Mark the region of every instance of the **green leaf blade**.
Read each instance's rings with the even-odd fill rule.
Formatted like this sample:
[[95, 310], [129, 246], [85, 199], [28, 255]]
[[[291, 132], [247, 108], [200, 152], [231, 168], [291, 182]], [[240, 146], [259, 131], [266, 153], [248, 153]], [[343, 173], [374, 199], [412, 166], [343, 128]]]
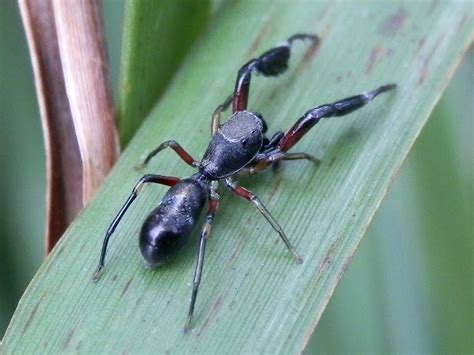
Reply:
[[[369, 5], [334, 3], [269, 4], [262, 2], [242, 2], [228, 5], [213, 22], [206, 37], [188, 59], [171, 86], [165, 99], [144, 124], [95, 200], [83, 213], [43, 266], [25, 294], [4, 339], [4, 349], [9, 352], [19, 351], [144, 352], [207, 352], [211, 353], [268, 352], [294, 353], [302, 351], [318, 320], [392, 180], [473, 35], [472, 14], [467, 3], [455, 3], [430, 10], [430, 4], [414, 3], [405, 6], [404, 20], [400, 21], [400, 5]], [[204, 275], [196, 307], [193, 332], [185, 336], [182, 332], [188, 306], [195, 248], [190, 244], [172, 264], [152, 272], [142, 268], [136, 237], [144, 217], [159, 201], [165, 190], [161, 187], [145, 189], [114, 235], [108, 255], [105, 273], [99, 283], [93, 285], [90, 279], [96, 265], [104, 231], [141, 174], [132, 169], [140, 157], [166, 139], [177, 139], [196, 159], [205, 150], [209, 137], [210, 114], [232, 89], [236, 71], [245, 61], [296, 32], [317, 32], [324, 41], [313, 59], [303, 62], [303, 46], [295, 46], [289, 73], [274, 80], [260, 78], [253, 81], [250, 97], [250, 110], [263, 113], [272, 131], [289, 127], [307, 109], [395, 81], [399, 84], [398, 91], [381, 96], [362, 110], [347, 117], [323, 121], [299, 143], [294, 151], [305, 151], [324, 159], [318, 169], [304, 162], [288, 162], [277, 172], [270, 171], [257, 177], [241, 179], [241, 183], [255, 192], [267, 206], [304, 258], [304, 264], [295, 264], [265, 220], [246, 203], [221, 190], [221, 202], [207, 252]], [[146, 171], [168, 175], [189, 176], [193, 171], [167, 151], [151, 163]], [[382, 31], [384, 23], [398, 23], [398, 30]]]

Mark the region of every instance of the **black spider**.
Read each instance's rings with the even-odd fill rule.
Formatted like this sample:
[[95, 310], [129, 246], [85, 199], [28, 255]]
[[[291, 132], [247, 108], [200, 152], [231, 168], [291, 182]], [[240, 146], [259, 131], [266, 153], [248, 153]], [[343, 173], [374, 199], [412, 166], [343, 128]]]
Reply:
[[[197, 162], [174, 140], [166, 141], [160, 145], [147, 156], [143, 164], [145, 165], [158, 153], [168, 147], [174, 150], [182, 160], [199, 171], [183, 181], [176, 177], [148, 174], [141, 178], [107, 230], [102, 249], [99, 264], [93, 278], [97, 281], [102, 272], [109, 238], [145, 183], [156, 183], [171, 186], [156, 209], [152, 211], [143, 224], [139, 239], [140, 249], [148, 267], [156, 267], [166, 262], [177, 253], [189, 238], [207, 201], [208, 207], [205, 221], [200, 235], [197, 261], [194, 272], [192, 295], [185, 330], [190, 329], [195, 303], [202, 273], [206, 243], [219, 203], [217, 189], [219, 181], [223, 181], [226, 186], [237, 195], [251, 202], [267, 220], [278, 234], [293, 257], [300, 263], [301, 259], [281, 228], [256, 195], [245, 188], [238, 185], [233, 179], [236, 174], [244, 173], [255, 174], [280, 161], [306, 159], [319, 164], [319, 160], [305, 153], [292, 153], [288, 152], [321, 118], [345, 115], [360, 108], [380, 94], [395, 88], [395, 84], [384, 85], [376, 89], [329, 104], [322, 105], [308, 110], [286, 133], [279, 131], [269, 139], [264, 136], [267, 126], [261, 115], [246, 110], [252, 72], [266, 76], [276, 76], [287, 70], [291, 47], [295, 41], [301, 40], [309, 43], [314, 50], [319, 43], [318, 37], [310, 34], [294, 34], [285, 43], [267, 51], [257, 58], [249, 61], [239, 70], [233, 94], [223, 103], [219, 105], [212, 116], [212, 138], [202, 160]], [[224, 124], [220, 124], [220, 114], [228, 108], [232, 103], [232, 115]]]

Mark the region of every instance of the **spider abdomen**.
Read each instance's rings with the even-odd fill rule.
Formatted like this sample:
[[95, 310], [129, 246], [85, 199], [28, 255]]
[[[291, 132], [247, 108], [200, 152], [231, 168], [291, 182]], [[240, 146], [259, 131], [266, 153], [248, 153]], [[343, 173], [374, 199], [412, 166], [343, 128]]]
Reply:
[[203, 208], [208, 195], [208, 191], [207, 186], [199, 181], [192, 179], [186, 179], [172, 187], [165, 195], [162, 201], [147, 217], [142, 227], [139, 238], [139, 246], [147, 266], [153, 268], [158, 266], [166, 262], [178, 252], [188, 240], [197, 222]]

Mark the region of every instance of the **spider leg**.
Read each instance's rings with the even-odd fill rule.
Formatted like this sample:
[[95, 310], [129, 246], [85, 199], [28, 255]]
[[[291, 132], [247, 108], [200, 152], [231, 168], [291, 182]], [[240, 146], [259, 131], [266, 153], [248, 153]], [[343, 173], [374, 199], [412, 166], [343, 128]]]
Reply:
[[380, 94], [396, 88], [396, 84], [388, 84], [371, 91], [365, 92], [361, 94], [340, 100], [331, 104], [327, 104], [319, 106], [308, 111], [289, 129], [281, 139], [276, 148], [282, 152], [286, 152], [298, 142], [314, 125], [318, 123], [320, 119], [327, 117], [338, 116], [342, 116], [350, 113], [362, 107]]
[[228, 109], [231, 103], [232, 103], [233, 95], [229, 95], [225, 101], [217, 107], [212, 116], [211, 125], [211, 132], [213, 136], [217, 131], [219, 127], [220, 123], [221, 113]]
[[302, 152], [294, 153], [286, 152], [295, 145], [321, 118], [335, 116], [340, 116], [348, 114], [360, 108], [380, 94], [395, 88], [396, 84], [388, 84], [380, 87], [374, 90], [341, 100], [331, 104], [327, 104], [319, 106], [308, 111], [299, 119], [289, 131], [284, 134], [281, 132], [276, 132], [272, 138], [264, 144], [260, 152], [245, 168], [241, 170], [242, 173], [255, 174], [264, 170], [271, 165], [277, 166], [277, 163], [283, 160], [299, 160], [304, 159], [309, 160], [318, 165], [320, 164], [320, 160], [311, 155]]
[[302, 260], [291, 243], [286, 236], [283, 230], [276, 220], [272, 216], [257, 196], [250, 191], [242, 187], [237, 185], [231, 178], [226, 178], [225, 183], [228, 188], [238, 196], [243, 198], [247, 200], [253, 204], [266, 219], [270, 223], [273, 228], [279, 235], [281, 239], [284, 243], [288, 250], [297, 262], [302, 262]]
[[199, 241], [198, 256], [196, 262], [193, 279], [193, 287], [187, 320], [184, 329], [187, 333], [190, 329], [198, 291], [201, 280], [202, 273], [205, 253], [206, 243], [209, 237], [210, 232], [214, 219], [215, 214], [218, 208], [219, 201], [219, 197], [216, 191], [217, 187], [217, 182], [214, 182], [211, 186], [208, 211], [207, 210], [206, 220], [202, 229]]
[[165, 149], [169, 148], [173, 149], [184, 162], [193, 167], [197, 167], [199, 164], [199, 162], [193, 159], [191, 155], [184, 150], [179, 143], [174, 140], [169, 140], [162, 143], [156, 148], [148, 154], [143, 163], [137, 165], [137, 169], [141, 169], [146, 166], [151, 159], [160, 152]]
[[265, 170], [268, 166], [273, 165], [274, 168], [278, 167], [278, 162], [285, 160], [308, 160], [316, 165], [320, 165], [321, 161], [315, 157], [309, 154], [302, 152], [291, 153], [283, 152], [277, 149], [272, 149], [267, 152], [258, 154], [257, 155], [254, 160], [243, 169], [240, 171], [243, 173], [252, 174], [250, 175], [256, 174]]
[[284, 153], [276, 162], [283, 160], [308, 160], [317, 165], [318, 165], [322, 162], [320, 160], [309, 154], [302, 152], [298, 152], [296, 153]]
[[172, 187], [181, 181], [179, 178], [174, 177], [150, 174], [146, 174], [136, 184], [131, 193], [124, 204], [119, 211], [108, 228], [103, 242], [99, 263], [97, 268], [93, 276], [93, 280], [96, 281], [100, 278], [103, 270], [106, 253], [109, 240], [122, 218], [130, 206], [138, 195], [142, 188], [145, 183], [155, 183], [164, 185]]
[[260, 151], [263, 152], [270, 150], [273, 150], [277, 145], [281, 139], [284, 135], [284, 132], [280, 131], [277, 131], [266, 143], [265, 141]]
[[316, 47], [319, 43], [319, 39], [316, 35], [308, 34], [295, 34], [282, 44], [267, 51], [257, 58], [251, 60], [241, 67], [238, 73], [235, 86], [232, 105], [233, 112], [242, 111], [246, 109], [252, 72], [266, 76], [276, 76], [284, 72], [288, 67], [288, 63], [290, 56], [291, 47], [294, 41], [299, 40], [311, 42], [311, 47]]

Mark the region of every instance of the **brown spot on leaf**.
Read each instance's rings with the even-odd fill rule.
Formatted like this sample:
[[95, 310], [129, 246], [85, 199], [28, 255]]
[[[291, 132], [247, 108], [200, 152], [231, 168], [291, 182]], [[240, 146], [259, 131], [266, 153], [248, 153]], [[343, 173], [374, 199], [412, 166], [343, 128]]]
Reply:
[[142, 297], [140, 297], [136, 300], [135, 305], [136, 306], [138, 306], [142, 301]]
[[423, 47], [426, 41], [426, 37], [425, 36], [419, 40], [417, 44], [417, 48], [415, 54], [417, 55]]
[[278, 178], [274, 184], [274, 185], [269, 195], [268, 200], [269, 201], [273, 198], [281, 183], [281, 178]]
[[419, 76], [417, 84], [420, 85], [424, 82], [429, 71], [429, 64], [431, 59], [435, 54], [439, 41], [436, 41], [434, 45], [432, 46], [430, 50], [424, 57], [422, 67], [420, 71], [420, 76]]
[[134, 278], [130, 278], [127, 282], [123, 290], [122, 289], [121, 297], [123, 297], [128, 290], [129, 287], [133, 279]]
[[316, 42], [309, 46], [303, 57], [303, 61], [308, 62], [313, 60], [315, 56], [318, 51], [320, 44], [320, 42]]
[[279, 91], [278, 88], [276, 88], [272, 90], [269, 96], [269, 97], [268, 101], [275, 101], [277, 95]]
[[241, 238], [239, 238], [237, 243], [235, 246], [234, 250], [231, 255], [227, 264], [230, 265], [232, 265], [236, 259], [237, 255], [239, 255], [240, 252], [242, 247], [243, 241], [243, 239]]
[[[299, 62], [295, 69], [289, 78], [287, 84], [285, 84], [289, 87], [293, 85], [296, 79], [301, 78], [302, 74], [302, 73], [306, 67], [315, 56], [318, 51], [317, 49], [318, 47], [311, 46], [305, 54], [303, 60]], [[274, 94], [272, 93], [272, 94], [274, 98]]]
[[83, 342], [84, 341], [80, 340], [77, 345], [76, 347], [76, 351], [79, 352], [82, 347]]
[[340, 281], [347, 270], [347, 269], [350, 264], [352, 260], [353, 255], [351, 255], [344, 263], [342, 267], [337, 276], [337, 283], [339, 284]]
[[396, 34], [400, 30], [404, 23], [408, 14], [404, 8], [399, 8], [396, 12], [384, 19], [377, 29], [379, 33], [384, 36], [392, 36]]
[[200, 336], [203, 331], [207, 328], [211, 319], [214, 318], [215, 314], [222, 305], [222, 295], [221, 295], [219, 296], [218, 296], [212, 307], [208, 317], [206, 319], [203, 325], [200, 329], [198, 333], [198, 336]]
[[36, 314], [40, 304], [40, 302], [38, 302], [33, 309], [26, 323], [24, 328], [23, 329], [22, 334], [24, 334], [29, 326], [30, 326]]
[[71, 329], [68, 333], [65, 341], [64, 342], [62, 346], [62, 351], [65, 351], [69, 346], [72, 338], [74, 334], [74, 329]]
[[328, 250], [324, 258], [318, 267], [321, 272], [325, 269], [332, 263], [334, 255], [334, 253], [340, 241], [340, 240], [338, 237], [337, 239], [333, 241]]
[[365, 69], [366, 74], [369, 74], [372, 70], [374, 68], [375, 64], [379, 59], [381, 55], [385, 52], [385, 49], [381, 46], [377, 46], [372, 49], [372, 50], [366, 63], [366, 71]]
[[318, 52], [320, 41], [309, 46], [304, 55], [303, 60], [299, 63], [295, 69], [294, 73], [290, 79], [290, 83], [292, 83], [296, 78], [301, 76], [301, 73], [305, 68], [315, 57]]
[[260, 30], [255, 39], [252, 43], [246, 55], [248, 57], [249, 57], [255, 54], [254, 53], [259, 47], [262, 40], [267, 34], [270, 28], [271, 22], [270, 20], [269, 22], [270, 17], [268, 17], [268, 19], [263, 25]]

